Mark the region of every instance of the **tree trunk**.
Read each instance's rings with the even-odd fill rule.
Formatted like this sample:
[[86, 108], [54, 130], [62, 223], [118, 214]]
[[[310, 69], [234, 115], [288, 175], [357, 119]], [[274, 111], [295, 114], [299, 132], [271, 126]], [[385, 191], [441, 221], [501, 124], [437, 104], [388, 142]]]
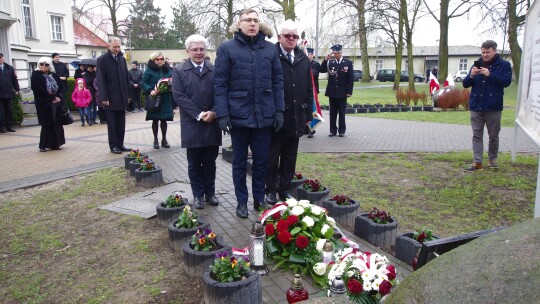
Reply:
[[285, 0], [281, 1], [273, 0], [277, 3], [282, 7], [285, 20], [289, 19], [294, 21], [296, 20], [295, 9], [295, 0]]
[[439, 23], [440, 25], [440, 31], [438, 63], [438, 72], [437, 76], [439, 83], [444, 83], [445, 78], [440, 78], [448, 76], [448, 33], [450, 17], [448, 16], [449, 2], [451, 0], [441, 0], [440, 15]]
[[517, 8], [516, 0], [507, 0], [508, 18], [508, 41], [510, 49], [516, 83], [520, 82], [519, 81], [520, 72], [521, 56], [522, 50], [518, 42], [518, 35], [517, 30], [519, 23], [516, 10]]
[[233, 24], [234, 20], [233, 9], [233, 0], [228, 0], [227, 5], [227, 22], [228, 22], [225, 26], [226, 35], [227, 39], [231, 39], [233, 38], [233, 34], [228, 30], [228, 27]]
[[409, 17], [407, 13], [407, 0], [400, 0], [400, 6], [402, 7], [401, 11], [403, 20], [405, 27], [405, 39], [407, 46], [407, 53], [408, 63], [407, 68], [409, 76], [408, 83], [408, 90], [412, 92], [416, 91], [415, 90], [414, 79], [413, 55], [412, 31], [411, 27], [409, 23]]
[[366, 29], [365, 14], [365, 6], [366, 0], [359, 0], [357, 8], [358, 16], [358, 21], [359, 35], [361, 54], [362, 54], [361, 58], [363, 74], [362, 78], [362, 82], [371, 82], [370, 73], [369, 61], [368, 50], [368, 45]]
[[396, 50], [396, 73], [394, 81], [393, 90], [398, 90], [399, 88], [400, 81], [401, 75], [402, 57], [403, 45], [403, 31], [404, 25], [403, 14], [406, 14], [406, 6], [400, 5], [399, 13], [398, 30], [398, 42]]

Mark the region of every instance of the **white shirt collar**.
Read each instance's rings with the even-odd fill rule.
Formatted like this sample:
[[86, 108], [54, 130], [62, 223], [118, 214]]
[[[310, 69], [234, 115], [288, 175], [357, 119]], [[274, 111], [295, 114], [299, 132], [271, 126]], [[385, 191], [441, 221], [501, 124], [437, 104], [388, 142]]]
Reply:
[[292, 58], [293, 62], [295, 57], [294, 54], [294, 49], [289, 53], [283, 48], [281, 44], [280, 43], [280, 47], [284, 55], [286, 56], [287, 54], [291, 54]]
[[202, 66], [200, 67], [204, 68], [204, 61], [199, 65], [194, 62], [191, 60], [190, 60], [194, 67]]

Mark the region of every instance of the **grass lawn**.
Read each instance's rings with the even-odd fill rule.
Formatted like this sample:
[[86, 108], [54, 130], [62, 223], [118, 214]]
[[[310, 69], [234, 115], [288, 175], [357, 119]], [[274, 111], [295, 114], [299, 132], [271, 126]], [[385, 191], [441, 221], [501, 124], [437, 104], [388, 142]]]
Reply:
[[[452, 110], [437, 112], [410, 112], [358, 114], [352, 114], [359, 116], [403, 120], [444, 123], [453, 124], [459, 124], [470, 125], [470, 116], [468, 111], [460, 110], [456, 111]], [[355, 87], [374, 86], [378, 86], [375, 88], [369, 88], [355, 89], [352, 96], [347, 103], [353, 104], [358, 103], [362, 104], [389, 103], [396, 104], [394, 92], [391, 87], [383, 87], [392, 84], [388, 82], [382, 83], [378, 81], [373, 81], [369, 84], [355, 82]], [[513, 127], [516, 113], [517, 95], [517, 84], [514, 83], [505, 89], [504, 102], [504, 109], [502, 115], [501, 125], [504, 127]], [[324, 96], [324, 90], [327, 84], [327, 80], [321, 80], [320, 83], [321, 92], [319, 96], [320, 105], [329, 105], [328, 97]], [[427, 84], [417, 83], [416, 88], [417, 92], [429, 91]], [[456, 83], [456, 86], [462, 88], [461, 83]]]

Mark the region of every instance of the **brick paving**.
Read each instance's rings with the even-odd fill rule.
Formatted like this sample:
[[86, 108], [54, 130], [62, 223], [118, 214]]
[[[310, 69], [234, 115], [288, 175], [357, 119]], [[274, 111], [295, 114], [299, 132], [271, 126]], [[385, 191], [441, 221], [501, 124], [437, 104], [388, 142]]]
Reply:
[[[38, 147], [40, 127], [34, 126], [18, 128], [16, 133], [0, 134], [0, 152], [7, 161], [2, 164], [2, 173], [0, 177], [0, 192], [36, 185], [108, 167], [123, 166], [123, 156], [109, 153], [106, 124], [82, 127], [76, 122], [65, 128], [66, 142], [61, 151], [50, 151], [40, 154]], [[328, 137], [328, 123], [322, 125], [313, 139], [301, 138], [299, 150], [303, 152], [429, 152], [470, 151], [471, 131], [469, 126], [380, 119], [374, 114], [373, 118], [347, 116], [347, 137]], [[189, 183], [185, 150], [180, 148], [180, 128], [177, 115], [168, 128], [168, 140], [173, 148], [154, 150], [151, 122], [144, 121], [145, 113], [129, 113], [127, 119], [125, 145], [148, 153], [163, 170], [165, 183]], [[234, 247], [243, 247], [247, 245], [252, 224], [258, 216], [253, 209], [251, 199], [249, 204], [250, 212], [248, 219], [238, 219], [235, 214], [236, 204], [232, 180], [231, 165], [218, 158], [217, 164], [218, 170], [216, 183], [218, 196], [221, 201], [220, 206], [206, 206], [200, 213], [212, 222], [212, 227], [219, 235], [223, 235], [226, 242]], [[263, 299], [265, 303], [286, 303], [285, 292], [289, 287], [294, 274], [273, 269], [269, 275], [263, 277]], [[536, 152], [540, 150], [521, 130], [518, 136], [518, 152]], [[502, 152], [510, 151], [514, 128], [502, 128], [500, 138]], [[402, 279], [410, 273], [409, 267], [387, 255], [393, 264], [397, 265], [398, 279]], [[304, 283], [313, 298], [325, 296], [323, 292], [314, 287], [310, 280], [304, 275]], [[345, 232], [348, 237], [360, 244], [360, 250], [376, 252], [380, 250]], [[230, 136], [224, 136], [223, 146], [230, 146]], [[144, 191], [133, 196], [138, 199], [148, 194]], [[249, 177], [247, 189], [251, 188]]]

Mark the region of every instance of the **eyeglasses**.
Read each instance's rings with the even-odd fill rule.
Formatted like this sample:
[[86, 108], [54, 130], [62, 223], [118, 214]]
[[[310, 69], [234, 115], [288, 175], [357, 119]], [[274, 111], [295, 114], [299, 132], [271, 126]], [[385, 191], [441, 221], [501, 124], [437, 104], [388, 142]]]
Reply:
[[156, 58], [153, 60], [158, 61], [164, 61], [164, 58]]
[[191, 48], [193, 49], [189, 49], [189, 51], [194, 52], [205, 52], [206, 49], [204, 48]]
[[292, 38], [296, 40], [300, 38], [298, 35], [294, 34], [281, 34], [281, 36], [286, 37], [284, 38], [288, 39]]
[[41, 66], [49, 67], [50, 65], [47, 63], [39, 63], [40, 67]]
[[251, 23], [251, 22], [258, 23], [260, 22], [260, 20], [255, 18], [246, 18], [241, 20], [242, 22]]

